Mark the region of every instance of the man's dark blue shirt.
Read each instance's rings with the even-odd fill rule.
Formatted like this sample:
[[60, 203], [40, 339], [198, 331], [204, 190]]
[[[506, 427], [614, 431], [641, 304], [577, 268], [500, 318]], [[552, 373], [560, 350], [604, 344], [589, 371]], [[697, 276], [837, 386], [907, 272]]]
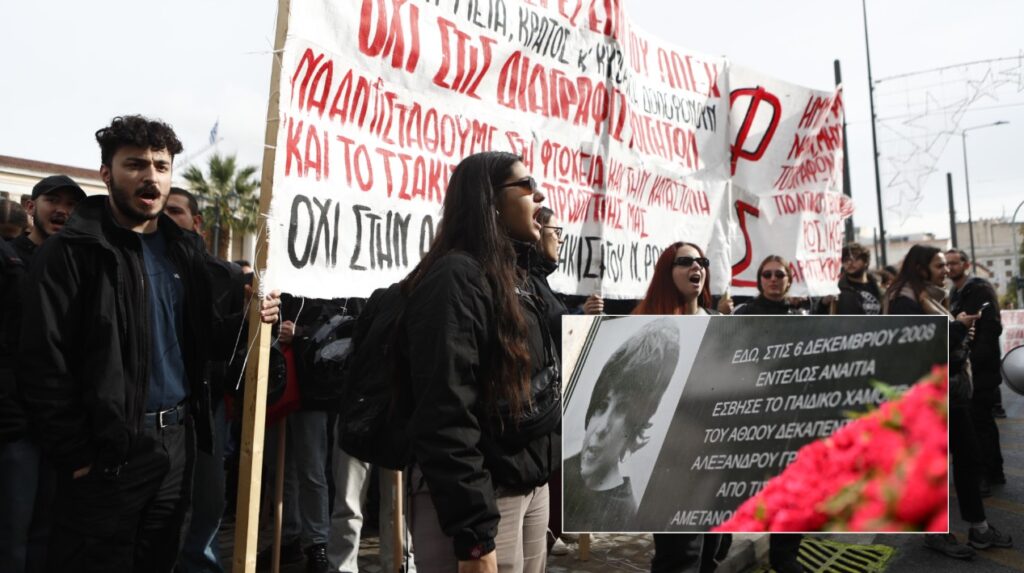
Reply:
[[159, 232], [140, 235], [143, 249], [144, 271], [147, 288], [151, 349], [149, 363], [149, 384], [146, 410], [152, 412], [172, 408], [188, 396], [188, 388], [182, 351], [180, 344], [183, 329], [184, 307], [184, 286], [181, 278], [167, 254], [167, 243], [163, 233]]

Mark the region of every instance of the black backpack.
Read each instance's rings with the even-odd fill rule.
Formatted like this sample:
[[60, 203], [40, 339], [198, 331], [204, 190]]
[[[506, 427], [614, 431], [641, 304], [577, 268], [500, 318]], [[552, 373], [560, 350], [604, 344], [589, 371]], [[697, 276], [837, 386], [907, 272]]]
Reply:
[[338, 438], [340, 446], [345, 452], [363, 461], [393, 470], [403, 470], [411, 461], [411, 445], [406, 434], [406, 425], [411, 416], [412, 406], [409, 391], [400, 391], [406, 378], [397, 348], [401, 323], [407, 301], [401, 289], [403, 283], [395, 283], [386, 288], [377, 289], [370, 297], [355, 323], [350, 352], [343, 371], [344, 381], [338, 413]]
[[345, 379], [345, 369], [351, 354], [352, 338], [355, 329], [356, 319], [345, 310], [328, 307], [318, 318], [313, 333], [307, 336], [296, 337], [292, 345], [296, 353], [295, 359], [303, 404], [306, 408], [331, 411], [336, 410], [342, 397]]
[[[347, 453], [365, 462], [395, 470], [405, 469], [412, 462], [412, 448], [405, 429], [414, 409], [407, 369], [408, 365], [398, 350], [402, 321], [408, 300], [402, 292], [402, 283], [395, 283], [389, 287], [376, 290], [371, 296], [355, 324], [350, 354], [344, 370], [344, 388], [339, 408], [338, 437], [340, 447]], [[520, 294], [537, 317], [544, 338], [546, 367], [532, 377], [530, 390], [533, 408], [512, 426], [514, 431], [502, 432], [505, 445], [518, 447], [557, 428], [561, 419], [561, 396], [558, 352], [544, 320], [545, 315], [532, 295]], [[498, 403], [498, 417], [505, 420], [512, 419], [507, 404]]]

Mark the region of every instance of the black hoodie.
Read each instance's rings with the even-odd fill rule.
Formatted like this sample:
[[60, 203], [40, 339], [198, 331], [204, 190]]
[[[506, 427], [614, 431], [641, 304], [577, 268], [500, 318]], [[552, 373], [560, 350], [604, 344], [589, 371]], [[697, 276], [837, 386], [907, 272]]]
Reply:
[[[138, 234], [119, 225], [112, 216], [107, 196], [93, 196], [81, 201], [63, 231], [47, 240], [36, 254], [30, 274], [31, 288], [25, 289], [17, 381], [34, 429], [58, 471], [70, 471], [96, 463], [105, 470], [122, 465], [142, 441], [150, 362], [150, 329], [141, 242]], [[214, 315], [203, 255], [172, 220], [161, 214], [158, 229], [167, 238], [167, 253], [185, 285], [184, 326], [181, 345], [200, 448], [211, 450], [210, 393], [203, 372], [209, 353], [226, 357], [233, 339]]]
[[3, 303], [0, 307], [0, 444], [16, 441], [23, 438], [26, 433], [26, 420], [21, 401], [17, 394], [14, 365], [16, 353], [21, 310], [20, 291], [25, 272], [25, 267], [23, 262], [9, 243], [0, 240], [0, 299]]

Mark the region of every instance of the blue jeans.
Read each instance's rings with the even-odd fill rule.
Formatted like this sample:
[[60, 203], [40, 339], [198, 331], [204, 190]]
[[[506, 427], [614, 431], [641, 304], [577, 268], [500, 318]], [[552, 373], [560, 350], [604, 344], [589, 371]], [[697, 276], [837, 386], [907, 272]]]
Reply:
[[226, 503], [225, 498], [224, 446], [227, 438], [226, 433], [225, 409], [223, 399], [214, 402], [213, 431], [213, 455], [198, 450], [194, 465], [191, 521], [188, 528], [179, 562], [180, 570], [185, 573], [224, 573], [218, 559], [219, 550], [217, 536]]
[[[298, 411], [287, 416], [282, 536], [284, 542], [300, 539], [303, 547], [327, 543], [330, 523], [327, 475], [327, 456], [328, 442], [327, 413], [322, 411]], [[265, 436], [265, 468], [269, 471], [267, 485], [273, 487], [279, 424], [267, 429]]]
[[26, 438], [0, 445], [0, 568], [15, 573], [42, 571], [45, 565], [46, 550], [51, 528], [51, 513], [55, 484], [54, 472], [42, 456], [38, 447]]

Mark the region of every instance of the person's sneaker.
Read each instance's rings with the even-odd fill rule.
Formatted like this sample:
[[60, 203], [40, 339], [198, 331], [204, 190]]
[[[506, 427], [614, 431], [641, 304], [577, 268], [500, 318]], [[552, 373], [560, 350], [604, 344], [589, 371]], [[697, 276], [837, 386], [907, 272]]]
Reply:
[[958, 543], [955, 536], [951, 534], [931, 534], [925, 535], [924, 542], [925, 546], [929, 548], [940, 552], [949, 557], [960, 559], [970, 559], [974, 557], [976, 553], [971, 547], [964, 545]]
[[[285, 565], [293, 564], [302, 561], [303, 557], [300, 540], [297, 538], [290, 541], [282, 543], [281, 549], [280, 564]], [[273, 558], [273, 545], [272, 545], [257, 553], [257, 569], [262, 570], [267, 570], [271, 569]]]
[[329, 562], [327, 556], [327, 545], [324, 543], [312, 545], [305, 550], [306, 558], [306, 569], [307, 573], [328, 573], [329, 569]]
[[968, 536], [968, 544], [975, 549], [986, 549], [992, 547], [998, 547], [1007, 548], [1012, 547], [1012, 539], [1010, 535], [999, 532], [991, 523], [985, 533], [979, 533], [975, 528], [970, 528]]
[[549, 550], [549, 555], [554, 556], [564, 556], [570, 554], [570, 548], [560, 539], [556, 539], [555, 541]]
[[1005, 409], [1001, 405], [997, 405], [992, 408], [992, 413], [993, 417], [999, 419], [1003, 419], [1008, 418]]

